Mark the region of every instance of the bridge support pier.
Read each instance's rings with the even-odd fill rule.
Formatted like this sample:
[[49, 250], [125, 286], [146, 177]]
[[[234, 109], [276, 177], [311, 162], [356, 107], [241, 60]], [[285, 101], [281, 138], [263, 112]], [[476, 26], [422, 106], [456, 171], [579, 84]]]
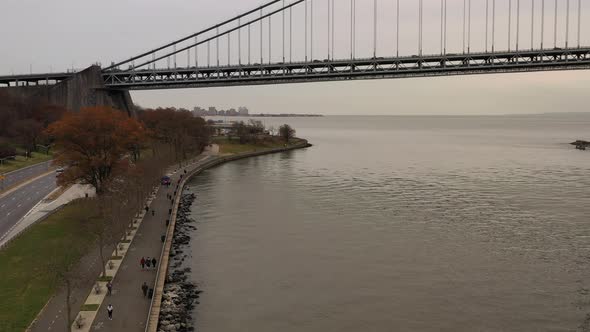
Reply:
[[85, 107], [104, 106], [110, 107], [124, 111], [133, 117], [135, 114], [134, 105], [128, 90], [124, 89], [114, 89], [105, 87], [100, 66], [92, 66], [84, 70], [75, 74], [71, 77], [60, 82], [54, 85], [42, 85], [38, 84], [13, 87], [1, 88], [0, 89], [18, 97], [28, 99], [33, 99], [64, 107], [69, 110], [76, 112]]

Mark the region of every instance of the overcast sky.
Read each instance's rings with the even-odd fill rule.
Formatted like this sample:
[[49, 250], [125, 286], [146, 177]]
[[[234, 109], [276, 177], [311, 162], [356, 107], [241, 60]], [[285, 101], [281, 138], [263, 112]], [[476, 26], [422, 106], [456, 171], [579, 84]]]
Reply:
[[[590, 85], [590, 71], [558, 72], [342, 82], [245, 87], [144, 91], [131, 93], [135, 102], [145, 107], [170, 106], [191, 108], [196, 105], [223, 108], [247, 106], [252, 112], [392, 115], [401, 114], [496, 114], [589, 111]], [[200, 30], [266, 2], [262, 0], [111, 0], [91, 1], [69, 0], [2, 0], [0, 4], [0, 74], [59, 71], [69, 68], [83, 68], [98, 62], [104, 65], [121, 60]], [[395, 0], [378, 0], [377, 56], [391, 56], [396, 52], [395, 29]], [[400, 0], [400, 55], [417, 54], [417, 0]], [[356, 0], [358, 9], [356, 34], [357, 56], [362, 57], [373, 56], [373, 0]], [[350, 57], [350, 1], [335, 0], [335, 57], [340, 58]], [[424, 54], [440, 53], [440, 0], [425, 0]], [[447, 19], [447, 50], [452, 53], [462, 53], [463, 0], [448, 0]], [[314, 28], [313, 49], [315, 59], [326, 59], [328, 50], [327, 11], [328, 0], [314, 0]], [[485, 50], [485, 0], [472, 0], [472, 50]], [[495, 49], [508, 48], [508, 0], [496, 0]], [[298, 5], [293, 11], [293, 59], [298, 60], [304, 58], [304, 6]], [[532, 0], [521, 0], [520, 48], [531, 48], [531, 26]], [[282, 61], [282, 27], [281, 15], [272, 20], [272, 61]], [[546, 47], [553, 47], [553, 0], [546, 0], [544, 27], [544, 42]], [[581, 45], [590, 45], [590, 0], [582, 0]], [[577, 1], [571, 0], [569, 45], [577, 45]], [[565, 0], [558, 0], [558, 47], [565, 42]], [[538, 48], [541, 41], [541, 0], [535, 0], [534, 45]], [[255, 25], [252, 30], [252, 62], [259, 62], [259, 30]], [[220, 45], [221, 63], [227, 63], [227, 42], [225, 38]], [[242, 61], [247, 62], [246, 30], [242, 30]], [[237, 35], [232, 35], [232, 62], [237, 62]], [[206, 65], [206, 47], [199, 47], [199, 65]], [[182, 53], [177, 60], [179, 65], [186, 65], [187, 55]], [[268, 61], [268, 48], [265, 44], [263, 51], [263, 61]], [[263, 38], [268, 43], [268, 29], [265, 21]], [[489, 48], [492, 40], [490, 15], [488, 36]], [[516, 34], [512, 31], [511, 48], [515, 47]], [[512, 30], [516, 25], [514, 0]], [[210, 62], [216, 62], [214, 50]], [[193, 53], [189, 59], [191, 63], [195, 61]], [[312, 47], [308, 44], [308, 56]]]

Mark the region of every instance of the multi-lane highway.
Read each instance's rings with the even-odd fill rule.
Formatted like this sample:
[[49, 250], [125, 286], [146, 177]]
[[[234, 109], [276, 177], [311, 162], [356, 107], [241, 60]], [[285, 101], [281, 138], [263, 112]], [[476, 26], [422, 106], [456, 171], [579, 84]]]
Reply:
[[4, 180], [0, 181], [0, 191], [7, 189], [17, 184], [44, 173], [50, 170], [52, 161], [49, 161], [37, 164], [24, 169], [18, 170], [3, 175], [5, 176]]
[[[54, 172], [36, 179], [4, 195], [0, 194], [0, 239], [30, 210], [47, 195], [56, 188], [56, 176]], [[28, 177], [24, 176], [17, 183], [28, 180]], [[33, 177], [37, 175], [37, 174], [31, 176]], [[28, 169], [24, 171], [30, 171]]]

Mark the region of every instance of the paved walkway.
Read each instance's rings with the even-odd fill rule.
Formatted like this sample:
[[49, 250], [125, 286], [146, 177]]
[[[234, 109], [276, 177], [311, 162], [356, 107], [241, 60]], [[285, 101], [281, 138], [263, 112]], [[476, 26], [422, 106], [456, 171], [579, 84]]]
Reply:
[[[150, 211], [144, 218], [132, 243], [113, 282], [113, 295], [104, 299], [92, 327], [90, 331], [102, 330], [111, 332], [125, 332], [144, 331], [149, 310], [152, 300], [142, 295], [141, 286], [145, 281], [152, 288], [155, 282], [156, 274], [156, 269], [142, 270], [139, 263], [142, 257], [155, 257], [159, 262], [162, 245], [161, 236], [166, 234], [166, 221], [169, 217], [169, 210], [173, 203], [167, 198], [167, 194], [174, 195], [175, 188], [181, 174], [184, 174], [183, 169], [190, 170], [197, 166], [198, 162], [189, 165], [170, 175], [172, 180], [171, 188], [161, 187], [151, 204]], [[106, 309], [107, 304], [113, 304], [113, 320], [108, 319]], [[210, 157], [202, 155], [194, 161], [202, 161]], [[154, 210], [154, 216], [150, 213]]]
[[[155, 214], [148, 213], [141, 224], [132, 243], [129, 247], [126, 257], [122, 261], [117, 274], [113, 281], [113, 295], [106, 298], [99, 310], [90, 331], [144, 331], [151, 300], [143, 297], [141, 286], [144, 281], [153, 288], [156, 274], [156, 270], [141, 270], [139, 263], [141, 257], [155, 257], [159, 260], [162, 244], [160, 237], [165, 234], [166, 228], [165, 224], [171, 203], [166, 197], [168, 193], [174, 194], [175, 185], [184, 169], [179, 169], [171, 175], [173, 185], [169, 188], [161, 187], [150, 206], [154, 210]], [[72, 320], [76, 317], [79, 309], [86, 300], [96, 280], [101, 273], [100, 260], [97, 253], [94, 249], [82, 258], [75, 270], [74, 274], [86, 276], [88, 280], [77, 283], [72, 290]], [[65, 289], [61, 289], [47, 304], [29, 330], [31, 332], [66, 331], [65, 306]], [[113, 321], [107, 320], [106, 306], [110, 303], [114, 306]], [[103, 252], [108, 253], [114, 251], [114, 246], [107, 246]], [[209, 157], [204, 154], [193, 160], [196, 162]], [[187, 170], [197, 165], [193, 163]], [[84, 329], [88, 330], [89, 326]]]

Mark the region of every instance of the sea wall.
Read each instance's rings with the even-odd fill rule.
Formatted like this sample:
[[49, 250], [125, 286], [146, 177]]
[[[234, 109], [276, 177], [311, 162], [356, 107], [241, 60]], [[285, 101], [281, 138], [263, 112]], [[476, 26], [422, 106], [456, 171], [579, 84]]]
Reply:
[[[300, 143], [286, 147], [261, 151], [242, 153], [233, 155], [216, 157], [205, 162], [195, 168], [184, 177], [179, 184], [173, 205], [171, 217], [160, 259], [160, 263], [156, 280], [156, 285], [145, 331], [149, 332], [168, 331], [187, 331], [191, 326], [184, 321], [173, 321], [174, 316], [184, 320], [191, 312], [183, 312], [180, 310], [189, 310], [199, 294], [194, 285], [186, 285], [186, 273], [191, 272], [181, 268], [180, 264], [175, 264], [171, 269], [170, 265], [171, 257], [180, 262], [184, 259], [179, 245], [172, 247], [174, 243], [178, 244], [188, 243], [187, 232], [177, 230], [177, 221], [182, 228], [184, 224], [191, 221], [186, 218], [187, 210], [190, 206], [189, 197], [183, 197], [184, 186], [190, 179], [206, 170], [228, 162], [258, 156], [305, 148], [313, 146], [303, 139]], [[184, 299], [184, 303], [179, 300], [179, 295]], [[159, 325], [166, 320], [165, 327]], [[161, 323], [160, 319], [161, 314], [163, 318]]]
[[85, 107], [104, 106], [110, 107], [124, 111], [131, 115], [135, 115], [133, 104], [129, 91], [125, 90], [109, 89], [105, 87], [102, 77], [101, 68], [98, 66], [92, 66], [55, 85], [49, 85], [14, 87], [3, 88], [11, 94], [24, 99], [30, 98], [56, 105], [65, 107], [67, 109], [75, 112]]

